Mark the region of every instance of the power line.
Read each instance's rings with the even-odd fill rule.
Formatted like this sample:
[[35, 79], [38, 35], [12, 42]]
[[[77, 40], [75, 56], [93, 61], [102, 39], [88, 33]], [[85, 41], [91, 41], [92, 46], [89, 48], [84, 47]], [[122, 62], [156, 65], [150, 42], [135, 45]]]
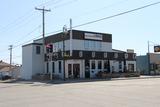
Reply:
[[33, 33], [38, 29], [39, 29], [39, 26], [36, 27], [31, 31], [25, 35], [14, 44], [17, 44], [24, 39], [29, 36]]
[[127, 11], [117, 14], [110, 16], [99, 19], [88, 22], [74, 26], [73, 28], [84, 26], [90, 24], [98, 22], [104, 20], [108, 19], [119, 16], [129, 13], [139, 10], [146, 8], [151, 6], [156, 5], [160, 3], [160, 1], [158, 2], [157, 2], [150, 4], [137, 8]]
[[[106, 17], [92, 21], [81, 24], [74, 26], [72, 27], [75, 28], [83, 26], [94, 23], [104, 20], [109, 19], [114, 17], [123, 15], [129, 13], [139, 10], [152, 6], [158, 4], [160, 4], [160, 2], [154, 2], [156, 3], [149, 4], [138, 8], [134, 9], [124, 12], [114, 15]], [[23, 44], [24, 44], [31, 41], [32, 40], [37, 39], [37, 38], [42, 36], [38, 36], [30, 40], [17, 45], [13, 48], [15, 48], [22, 45]], [[48, 35], [60, 32], [63, 30], [56, 30], [58, 31], [55, 31], [51, 32], [45, 34]]]
[[80, 18], [86, 15], [88, 15], [94, 13], [94, 14], [98, 12], [107, 8], [109, 8], [119, 4], [123, 3], [127, 1], [130, 1], [128, 0], [122, 0], [118, 1], [117, 3], [117, 1], [109, 5], [96, 9], [83, 13], [80, 15], [80, 14], [77, 16], [73, 16], [76, 18]]
[[70, 4], [75, 2], [79, 0], [70, 0], [70, 1], [57, 5], [53, 7], [54, 9], [65, 6], [70, 5]]
[[[110, 16], [109, 16], [99, 19], [92, 21], [81, 24], [74, 26], [71, 28], [75, 28], [83, 26], [94, 23], [104, 20], [112, 18], [123, 15], [129, 13], [139, 10], [152, 6], [160, 3], [160, 2], [156, 2], [151, 4], [150, 4], [137, 8], [127, 11], [123, 12]], [[47, 33], [48, 35], [51, 34], [59, 32], [63, 31], [62, 30], [58, 30], [56, 31]]]
[[45, 6], [49, 6], [53, 4], [54, 4], [54, 5], [59, 3], [63, 0], [56, 0], [58, 1], [54, 0], [50, 0], [48, 1], [43, 3], [37, 6], [38, 7]]
[[[19, 17], [12, 22], [1, 28], [0, 29], [1, 30], [3, 30], [1, 32], [7, 29], [8, 32], [9, 27], [14, 28], [16, 27], [14, 26], [18, 26], [17, 25], [22, 23], [19, 22], [23, 22], [27, 19], [25, 18], [31, 18], [33, 15], [32, 11], [31, 13], [32, 10], [29, 11], [24, 14], [24, 15]], [[13, 26], [15, 27], [12, 27]]]
[[[19, 47], [18, 46], [21, 46], [21, 44], [23, 44], [29, 42], [34, 39], [29, 40], [23, 43], [18, 44], [22, 40], [29, 36], [33, 33], [39, 28], [39, 26], [36, 27], [35, 29], [33, 29], [31, 32], [28, 33], [16, 42], [16, 43], [14, 43], [15, 44], [13, 48]], [[2, 52], [7, 52], [8, 50], [7, 49], [0, 50], [1, 54]], [[37, 38], [41, 36], [36, 37]], [[16, 45], [17, 43], [18, 45]], [[34, 38], [35, 39], [35, 38]]]
[[14, 49], [27, 43], [33, 40], [37, 39], [43, 35], [39, 35], [41, 36], [38, 36], [27, 41], [14, 46], [13, 49], [14, 47]]

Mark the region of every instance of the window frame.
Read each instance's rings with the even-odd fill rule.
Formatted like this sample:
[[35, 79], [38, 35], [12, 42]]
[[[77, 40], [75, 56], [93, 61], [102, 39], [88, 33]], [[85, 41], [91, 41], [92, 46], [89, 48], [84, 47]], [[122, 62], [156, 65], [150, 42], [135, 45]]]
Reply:
[[39, 55], [41, 54], [41, 47], [40, 46], [36, 46], [36, 54]]
[[62, 73], [62, 62], [60, 61], [58, 61], [58, 65], [59, 73]]
[[92, 60], [91, 63], [91, 69], [96, 69], [96, 64], [95, 60]]
[[[97, 65], [98, 69], [102, 69], [102, 62], [103, 61], [99, 60], [97, 62], [98, 67]], [[99, 64], [100, 61], [100, 66]]]

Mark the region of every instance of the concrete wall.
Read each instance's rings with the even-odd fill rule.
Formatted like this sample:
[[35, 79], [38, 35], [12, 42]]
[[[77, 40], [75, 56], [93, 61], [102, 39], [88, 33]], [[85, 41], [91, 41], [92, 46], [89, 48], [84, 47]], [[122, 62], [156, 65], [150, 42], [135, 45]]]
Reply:
[[[28, 80], [32, 79], [32, 76], [38, 73], [42, 73], [44, 72], [44, 68], [43, 57], [42, 53], [43, 49], [42, 51], [42, 47], [41, 45], [29, 44], [31, 45], [27, 45], [23, 47], [22, 48], [22, 65], [21, 78], [24, 79]], [[40, 46], [40, 54], [36, 54], [36, 46]]]
[[32, 57], [33, 55], [32, 64], [32, 68], [33, 66], [32, 71], [32, 75], [34, 75], [38, 73], [44, 73], [44, 65], [43, 58], [44, 60], [43, 56], [42, 52], [43, 54], [43, 50], [42, 46], [39, 45], [37, 46], [40, 46], [40, 54], [36, 54], [36, 47], [37, 45], [33, 45], [32, 48]]
[[33, 64], [32, 59], [33, 61], [33, 55], [32, 57], [33, 50], [33, 46], [31, 45], [27, 45], [29, 46], [22, 47], [22, 68], [21, 77], [22, 79], [26, 79], [27, 80], [32, 79]]

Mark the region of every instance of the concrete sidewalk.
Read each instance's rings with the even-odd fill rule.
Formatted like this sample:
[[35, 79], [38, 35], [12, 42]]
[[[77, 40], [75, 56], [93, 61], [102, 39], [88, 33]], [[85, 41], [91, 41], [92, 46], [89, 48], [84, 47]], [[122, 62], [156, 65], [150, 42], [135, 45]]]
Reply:
[[160, 78], [160, 75], [157, 76], [147, 76], [133, 77], [127, 77], [117, 78], [113, 78], [99, 79], [66, 79], [65, 81], [63, 80], [43, 80], [45, 81], [39, 80], [31, 80], [27, 81], [23, 80], [18, 80], [14, 79], [2, 81], [0, 79], [0, 83], [19, 83], [32, 84], [40, 82], [38, 83], [56, 84], [60, 84], [73, 83], [88, 82], [104, 81], [111, 81], [122, 80], [126, 80], [141, 79], [145, 79], [156, 78]]

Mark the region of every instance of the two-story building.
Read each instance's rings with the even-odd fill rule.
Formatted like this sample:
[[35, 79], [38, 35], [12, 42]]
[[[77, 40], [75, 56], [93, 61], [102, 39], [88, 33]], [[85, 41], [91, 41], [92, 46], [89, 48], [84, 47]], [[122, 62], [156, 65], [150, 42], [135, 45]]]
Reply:
[[[60, 33], [45, 37], [45, 52], [44, 52], [43, 51], [42, 39], [34, 40], [34, 42], [33, 43], [22, 46], [22, 68], [23, 66], [22, 74], [22, 78], [25, 79], [32, 79], [32, 75], [33, 76], [40, 73], [52, 74], [55, 76], [53, 77], [62, 78], [95, 78], [97, 73], [101, 71], [102, 72], [114, 73], [115, 72], [124, 72], [129, 71], [133, 72], [136, 71], [136, 54], [133, 52], [126, 52], [118, 50], [112, 49], [112, 36], [111, 34], [95, 32], [84, 31], [76, 30], [69, 30], [67, 34]], [[44, 56], [43, 52], [46, 55]]]

